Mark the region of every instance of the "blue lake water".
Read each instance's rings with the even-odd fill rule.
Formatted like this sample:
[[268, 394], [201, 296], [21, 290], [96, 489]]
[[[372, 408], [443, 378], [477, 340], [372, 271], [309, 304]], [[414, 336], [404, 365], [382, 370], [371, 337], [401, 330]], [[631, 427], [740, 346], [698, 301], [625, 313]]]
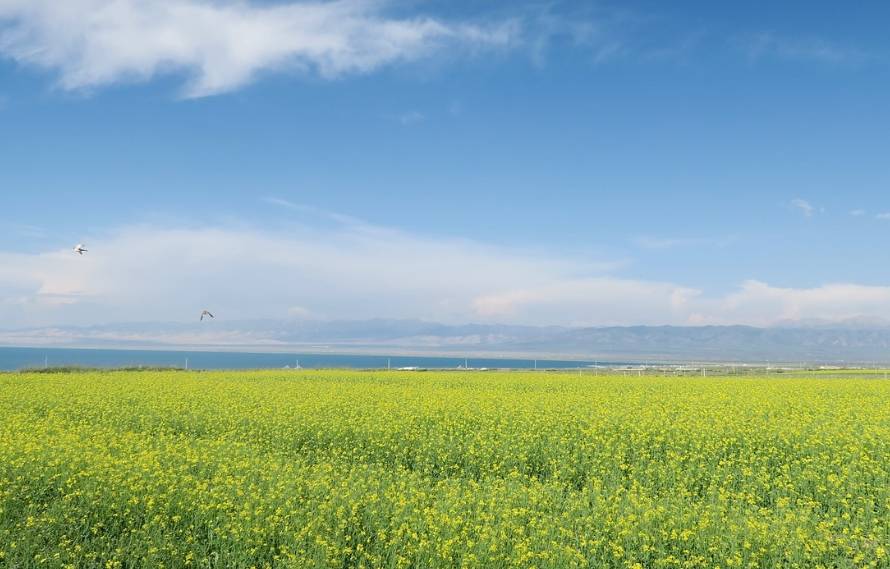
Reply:
[[[393, 368], [413, 366], [423, 368], [456, 368], [464, 364], [464, 358], [445, 357], [366, 355], [262, 353], [238, 352], [127, 350], [0, 347], [0, 370], [67, 366], [98, 367], [157, 366], [172, 367], [185, 367], [187, 359], [189, 369], [270, 369], [299, 366], [307, 369], [330, 368], [354, 368], [359, 369], [386, 368], [388, 364]], [[536, 361], [529, 359], [489, 358], [471, 358], [466, 361], [470, 367], [533, 369]], [[538, 359], [537, 368], [574, 368], [588, 366], [595, 362]], [[620, 365], [624, 362], [599, 362], [600, 365]]]

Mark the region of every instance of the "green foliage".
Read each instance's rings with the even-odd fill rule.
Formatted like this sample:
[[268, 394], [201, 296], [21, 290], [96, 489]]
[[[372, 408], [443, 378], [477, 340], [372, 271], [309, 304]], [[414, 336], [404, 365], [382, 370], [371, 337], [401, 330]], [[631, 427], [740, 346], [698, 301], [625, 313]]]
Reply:
[[176, 372], [0, 374], [0, 567], [437, 567], [804, 568], [887, 567], [890, 538], [890, 382], [874, 379], [585, 377], [538, 373], [403, 373], [338, 371]]

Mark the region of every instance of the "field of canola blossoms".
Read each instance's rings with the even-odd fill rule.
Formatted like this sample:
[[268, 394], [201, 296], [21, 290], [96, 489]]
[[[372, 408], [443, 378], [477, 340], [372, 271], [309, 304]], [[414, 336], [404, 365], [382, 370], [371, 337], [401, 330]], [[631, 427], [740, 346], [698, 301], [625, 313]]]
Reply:
[[600, 377], [537, 373], [401, 373], [340, 371], [264, 372], [108, 372], [0, 375], [0, 567], [417, 567], [618, 567], [622, 568], [721, 567], [890, 567], [890, 383], [881, 379]]

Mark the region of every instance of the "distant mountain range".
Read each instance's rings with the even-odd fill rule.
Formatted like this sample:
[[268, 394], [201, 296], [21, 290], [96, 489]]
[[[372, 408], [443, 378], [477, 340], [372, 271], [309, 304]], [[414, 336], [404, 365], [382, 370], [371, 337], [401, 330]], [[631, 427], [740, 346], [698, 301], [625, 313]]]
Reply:
[[890, 362], [890, 327], [887, 323], [861, 320], [838, 322], [791, 322], [768, 328], [744, 326], [648, 326], [569, 328], [482, 324], [450, 325], [411, 320], [313, 321], [309, 320], [250, 320], [226, 322], [219, 319], [208, 323], [136, 323], [78, 327], [56, 327], [0, 330], [0, 345], [115, 348], [189, 348], [272, 351], [453, 355], [555, 357], [591, 360], [625, 358], [656, 360], [688, 360], [758, 362]]

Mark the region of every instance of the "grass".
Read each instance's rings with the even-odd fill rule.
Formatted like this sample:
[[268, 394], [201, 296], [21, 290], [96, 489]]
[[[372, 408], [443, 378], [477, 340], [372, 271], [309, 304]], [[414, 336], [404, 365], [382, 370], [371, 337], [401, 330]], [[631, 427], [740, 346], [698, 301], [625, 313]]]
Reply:
[[328, 371], [186, 372], [154, 371], [0, 374], [0, 567], [553, 567], [749, 567], [887, 567], [890, 538], [890, 383], [881, 379], [626, 377], [531, 373], [412, 373]]

